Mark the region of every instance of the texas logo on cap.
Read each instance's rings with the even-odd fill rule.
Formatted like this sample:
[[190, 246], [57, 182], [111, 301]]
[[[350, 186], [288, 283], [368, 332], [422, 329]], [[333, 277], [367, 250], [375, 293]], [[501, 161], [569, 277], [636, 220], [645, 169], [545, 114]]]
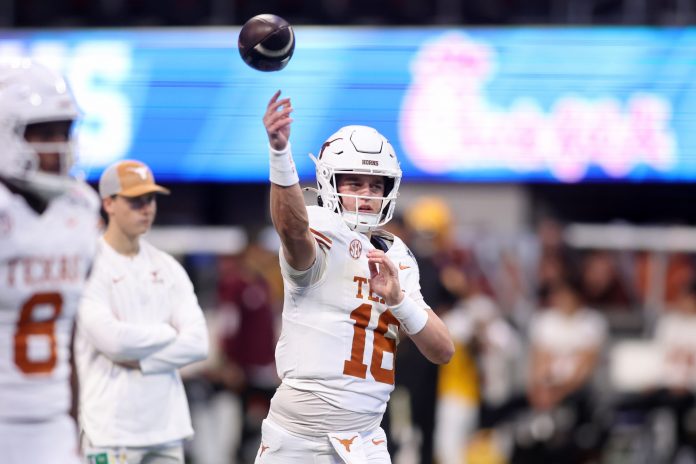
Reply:
[[156, 184], [152, 172], [148, 166], [141, 162], [133, 160], [124, 160], [111, 165], [102, 174], [99, 181], [99, 193], [102, 198], [106, 198], [114, 195], [119, 195], [127, 197], [135, 197], [155, 192], [165, 194], [170, 194], [169, 190], [161, 186]]

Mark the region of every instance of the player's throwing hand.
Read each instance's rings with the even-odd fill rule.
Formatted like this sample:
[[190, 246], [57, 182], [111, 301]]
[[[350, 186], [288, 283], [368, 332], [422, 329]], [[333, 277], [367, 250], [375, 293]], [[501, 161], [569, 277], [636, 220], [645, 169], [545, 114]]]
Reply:
[[266, 112], [263, 118], [263, 122], [266, 129], [271, 147], [275, 150], [283, 150], [287, 145], [290, 134], [290, 126], [293, 121], [290, 115], [293, 110], [289, 97], [278, 100], [282, 91], [278, 90], [269, 101]]

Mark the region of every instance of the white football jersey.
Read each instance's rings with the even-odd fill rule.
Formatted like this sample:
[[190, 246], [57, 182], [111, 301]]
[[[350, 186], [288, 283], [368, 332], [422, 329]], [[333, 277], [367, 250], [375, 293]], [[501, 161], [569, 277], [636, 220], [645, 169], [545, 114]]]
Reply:
[[0, 419], [25, 419], [40, 420], [69, 411], [71, 402], [70, 380], [70, 344], [77, 304], [94, 253], [99, 230], [99, 198], [87, 184], [77, 182], [66, 193], [52, 200], [44, 212], [39, 214], [28, 205], [23, 197], [13, 194], [0, 182]]
[[587, 351], [600, 350], [607, 339], [607, 323], [603, 315], [594, 309], [582, 308], [571, 314], [565, 314], [553, 308], [549, 308], [537, 314], [530, 323], [530, 340], [532, 345], [547, 352], [550, 356], [551, 374], [550, 382], [558, 384], [567, 381], [577, 368], [582, 354]]
[[[370, 290], [367, 252], [375, 248], [366, 235], [350, 230], [339, 215], [321, 207], [309, 206], [308, 211], [311, 230], [319, 246], [316, 262], [308, 272], [313, 278], [305, 285], [299, 285], [298, 272], [291, 269], [281, 254], [281, 267], [283, 271], [285, 294], [282, 331], [276, 350], [278, 373], [283, 382], [296, 389], [311, 391], [336, 407], [360, 413], [383, 412], [394, 385], [394, 372], [399, 323], [388, 309], [383, 299]], [[420, 293], [418, 266], [412, 254], [399, 238], [388, 235], [394, 241], [386, 254], [399, 269], [399, 278], [402, 289], [422, 306], [427, 308]]]
[[655, 340], [664, 357], [662, 365], [661, 385], [672, 388], [684, 388], [693, 389], [696, 385], [696, 340], [694, 336], [696, 332], [696, 317], [691, 314], [687, 314], [674, 311], [667, 311], [661, 315], [658, 321], [655, 333]]

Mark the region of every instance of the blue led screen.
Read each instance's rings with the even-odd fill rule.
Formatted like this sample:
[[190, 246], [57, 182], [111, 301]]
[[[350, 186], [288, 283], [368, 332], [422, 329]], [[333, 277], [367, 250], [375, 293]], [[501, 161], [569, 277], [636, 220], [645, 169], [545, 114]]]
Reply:
[[291, 137], [297, 166], [304, 180], [313, 177], [313, 165], [307, 153], [316, 153], [324, 140], [344, 124], [372, 125], [393, 142], [407, 178], [426, 181], [515, 182], [650, 181], [690, 181], [696, 179], [696, 55], [696, 29], [606, 28], [338, 28], [296, 27], [296, 53], [287, 68], [278, 73], [261, 73], [244, 65], [236, 49], [238, 28], [136, 30], [0, 31], [0, 57], [30, 56], [66, 74], [85, 116], [79, 129], [80, 169], [95, 180], [106, 165], [120, 158], [139, 158], [150, 165], [159, 179], [185, 181], [265, 181], [268, 175], [266, 137], [261, 119], [268, 101], [277, 88], [292, 99], [295, 110]]

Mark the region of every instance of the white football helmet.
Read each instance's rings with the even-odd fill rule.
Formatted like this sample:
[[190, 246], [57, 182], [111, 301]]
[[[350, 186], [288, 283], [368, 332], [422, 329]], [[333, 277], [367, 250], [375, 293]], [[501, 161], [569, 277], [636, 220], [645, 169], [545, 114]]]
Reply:
[[[30, 124], [59, 121], [73, 121], [78, 117], [79, 113], [71, 92], [63, 78], [51, 70], [27, 59], [0, 64], [0, 176], [31, 190], [45, 197], [50, 197], [60, 193], [73, 181], [67, 176], [73, 165], [73, 140], [72, 130], [66, 143], [29, 143], [25, 138], [25, 130]], [[43, 172], [39, 170], [40, 157], [39, 153], [58, 153], [60, 158], [60, 173]]]
[[[402, 174], [394, 149], [385, 137], [376, 130], [366, 126], [352, 125], [343, 127], [324, 142], [317, 158], [310, 155], [315, 162], [319, 205], [341, 214], [344, 220], [351, 229], [366, 233], [389, 222], [393, 216]], [[336, 174], [356, 174], [381, 176], [385, 178], [385, 191], [381, 201], [381, 208], [379, 214], [370, 214], [358, 211], [356, 202], [356, 210], [352, 211], [347, 210], [341, 201], [342, 197], [348, 197], [374, 199], [373, 197], [337, 193]]]

